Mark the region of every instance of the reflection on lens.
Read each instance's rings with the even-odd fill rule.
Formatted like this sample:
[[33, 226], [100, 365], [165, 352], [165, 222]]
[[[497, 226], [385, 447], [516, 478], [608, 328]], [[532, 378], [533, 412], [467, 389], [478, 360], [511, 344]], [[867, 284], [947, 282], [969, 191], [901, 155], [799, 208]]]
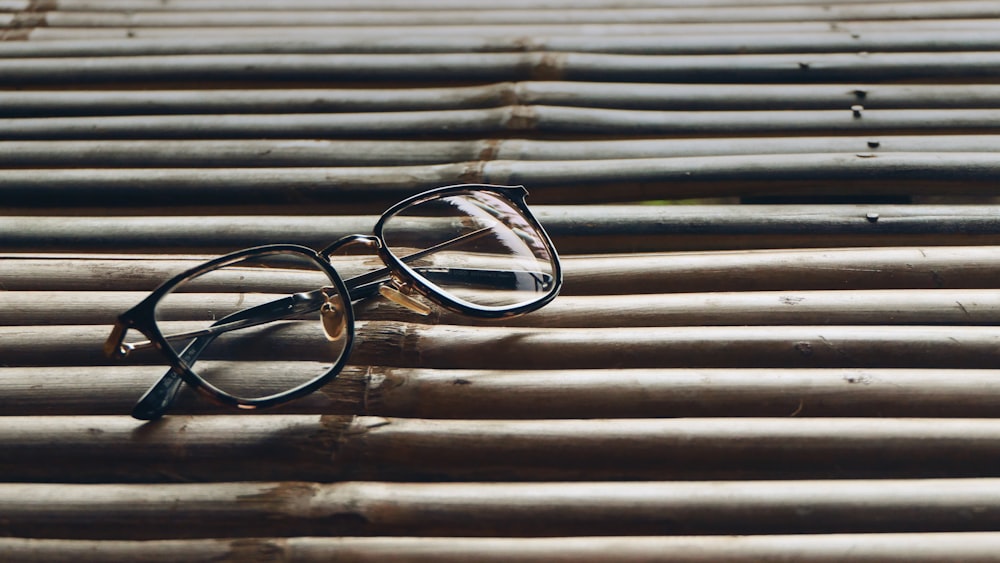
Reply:
[[346, 302], [336, 289], [336, 285], [312, 258], [287, 251], [249, 255], [237, 262], [201, 274], [180, 284], [160, 300], [155, 311], [157, 325], [173, 350], [206, 382], [224, 392], [241, 399], [260, 399], [292, 390], [327, 375], [344, 354], [348, 343], [346, 336], [348, 317], [342, 313]]
[[461, 301], [480, 307], [514, 307], [533, 302], [547, 295], [556, 285], [554, 259], [546, 246], [544, 238], [524, 215], [506, 199], [487, 191], [469, 191], [428, 200], [405, 208], [385, 220], [382, 234], [389, 251], [409, 266], [423, 282]]

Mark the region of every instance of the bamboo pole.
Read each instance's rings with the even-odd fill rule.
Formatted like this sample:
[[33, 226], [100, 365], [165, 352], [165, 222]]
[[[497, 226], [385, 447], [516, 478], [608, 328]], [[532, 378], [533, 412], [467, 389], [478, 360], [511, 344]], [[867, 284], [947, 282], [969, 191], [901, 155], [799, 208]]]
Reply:
[[[1000, 330], [992, 326], [785, 326], [769, 326], [766, 331], [756, 326], [717, 326], [594, 328], [558, 328], [426, 326], [395, 322], [371, 321], [358, 323], [356, 342], [349, 360], [351, 364], [450, 369], [569, 369], [703, 367], [787, 367], [804, 368], [861, 367], [908, 368], [995, 368]], [[110, 330], [104, 325], [61, 325], [57, 326], [0, 327], [0, 356], [8, 366], [50, 366], [105, 365], [112, 363], [102, 353], [102, 345]], [[267, 361], [327, 361], [327, 352], [315, 345], [320, 328], [295, 324], [269, 337], [266, 347], [254, 342], [232, 342], [225, 351], [251, 363]], [[152, 351], [132, 354], [132, 364], [164, 364], [163, 356]]]
[[125, 57], [0, 59], [0, 84], [11, 86], [143, 81], [258, 80], [309, 80], [324, 83], [365, 80], [375, 82], [453, 82], [457, 76], [463, 81], [557, 80], [651, 82], [730, 82], [917, 81], [992, 81], [1000, 64], [1000, 51], [979, 51], [975, 52], [758, 54], [752, 55], [628, 55], [592, 53], [434, 53], [416, 54], [174, 55]]
[[172, 539], [226, 537], [392, 535], [407, 536], [520, 536], [793, 533], [963, 531], [989, 530], [997, 525], [999, 506], [995, 491], [1000, 487], [996, 479], [949, 479], [905, 480], [871, 480], [584, 483], [355, 483], [321, 484], [296, 482], [181, 484], [155, 486], [112, 484], [88, 485], [19, 483], [0, 484], [0, 503], [6, 518], [0, 523], [5, 536], [105, 539]]
[[[997, 248], [989, 246], [960, 247], [788, 249], [757, 251], [703, 252], [566, 256], [562, 259], [565, 279], [562, 295], [615, 295], [649, 293], [732, 291], [873, 289], [971, 289], [996, 287]], [[102, 256], [58, 255], [15, 255], [0, 256], [0, 285], [9, 291], [150, 291], [167, 279], [206, 260], [207, 256], [136, 255]]]
[[688, 137], [801, 136], [935, 134], [996, 134], [1000, 120], [997, 109], [864, 109], [776, 111], [665, 111], [543, 106], [512, 106], [480, 109], [428, 111], [393, 111], [369, 113], [319, 113], [200, 115], [131, 115], [0, 119], [0, 140], [58, 140], [279, 138], [298, 139], [372, 139], [410, 137], [449, 139], [491, 136], [531, 136], [550, 135], [609, 140], [631, 136]]
[[[1000, 210], [994, 205], [826, 205], [781, 205], [712, 205], [656, 206], [640, 205], [566, 206], [531, 206], [563, 257], [583, 253], [655, 252], [659, 251], [848, 246], [945, 246], [964, 244], [997, 245], [1000, 241]], [[319, 220], [314, 216], [115, 216], [68, 217], [31, 215], [25, 217], [7, 216], [0, 219], [0, 252], [101, 252], [219, 254], [277, 241], [321, 248], [346, 235], [371, 232], [377, 216], [327, 216]]]
[[3, 417], [0, 470], [7, 481], [82, 483], [301, 480], [332, 481], [357, 480], [525, 481], [723, 479], [821, 479], [854, 477], [995, 477], [1000, 454], [1000, 419], [776, 418], [734, 418], [559, 420], [433, 420], [366, 417], [273, 414], [235, 417], [230, 415], [170, 416], [150, 424], [123, 416]]
[[885, 136], [879, 135], [866, 138], [851, 136], [829, 137], [803, 137], [656, 139], [551, 141], [547, 140], [494, 138], [464, 141], [328, 140], [303, 139], [185, 140], [102, 140], [0, 141], [0, 166], [11, 168], [77, 167], [81, 168], [136, 167], [225, 168], [248, 167], [333, 167], [423, 165], [483, 160], [547, 161], [630, 159], [647, 158], [740, 155], [776, 155], [830, 153], [980, 153], [1000, 151], [1000, 135], [953, 135]]
[[468, 34], [460, 28], [447, 37], [411, 34], [376, 39], [355, 33], [344, 36], [316, 36], [308, 39], [261, 37], [193, 37], [181, 40], [168, 37], [124, 41], [112, 39], [80, 39], [0, 43], [0, 57], [50, 57], [171, 55], [188, 54], [252, 54], [367, 53], [413, 53], [542, 51], [679, 55], [852, 52], [882, 52], [991, 51], [999, 48], [995, 33], [975, 30], [962, 34], [934, 29], [917, 32], [887, 29], [862, 34], [830, 29], [824, 33], [799, 33], [745, 32], [703, 35], [676, 35], [667, 43], [655, 35], [599, 35], [575, 34], [550, 30], [548, 34], [525, 35], [514, 29], [505, 34], [495, 31], [484, 34]]
[[624, 563], [673, 562], [752, 562], [789, 559], [811, 563], [833, 563], [848, 559], [894, 563], [933, 562], [951, 559], [974, 563], [994, 561], [1000, 545], [1000, 534], [993, 532], [929, 532], [923, 533], [837, 534], [811, 534], [750, 536], [637, 536], [532, 538], [478, 538], [356, 537], [324, 538], [315, 537], [170, 540], [133, 541], [0, 538], [0, 556], [6, 560], [28, 563], [68, 560], [113, 563], [190, 561], [194, 563], [269, 558], [282, 561], [320, 562], [333, 559], [344, 562], [368, 562], [386, 560], [404, 563], [463, 563], [473, 559], [486, 563], [523, 563], [560, 561], [590, 563], [612, 560]]
[[[291, 414], [348, 414], [395, 417], [493, 419], [621, 418], [763, 416], [886, 417], [995, 417], [1000, 410], [1000, 396], [995, 369], [873, 369], [713, 368], [545, 370], [445, 370], [348, 366], [337, 378], [313, 394], [268, 412]], [[93, 366], [0, 368], [0, 410], [5, 416], [120, 415], [129, 412], [139, 398], [165, 371], [164, 366]], [[185, 386], [170, 411], [171, 415], [200, 414], [236, 414], [207, 401]], [[273, 374], [295, 369], [294, 363], [272, 366]]]
[[79, 209], [165, 207], [185, 215], [225, 204], [230, 213], [252, 213], [265, 204], [275, 209], [311, 206], [314, 213], [344, 213], [375, 212], [399, 200], [431, 188], [458, 183], [525, 185], [531, 190], [533, 204], [621, 202], [673, 199], [776, 195], [804, 197], [894, 195], [991, 195], [1000, 175], [1000, 167], [991, 153], [833, 153], [825, 154], [725, 156], [585, 161], [492, 161], [418, 166], [310, 168], [11, 169], [0, 176], [0, 202], [11, 207], [48, 207], [55, 198], [62, 206], [75, 206]]
[[457, 33], [481, 37], [569, 35], [612, 36], [669, 35], [790, 34], [822, 34], [846, 32], [853, 34], [880, 34], [884, 32], [950, 31], [955, 33], [996, 31], [998, 24], [995, 18], [891, 20], [752, 22], [691, 23], [518, 24], [514, 25], [487, 24], [441, 25], [408, 25], [256, 27], [229, 26], [225, 27], [201, 27], [194, 30], [189, 27], [64, 28], [32, 26], [31, 16], [7, 32], [7, 39], [23, 41], [124, 40], [149, 40], [214, 37], [219, 38], [243, 38], [254, 36], [259, 38], [300, 40], [308, 38], [337, 36], [346, 37], [446, 36]]
[[21, 90], [0, 92], [0, 114], [11, 118], [104, 115], [312, 113], [323, 112], [335, 113], [470, 109], [512, 105], [556, 106], [649, 110], [772, 110], [777, 106], [785, 110], [840, 109], [860, 104], [869, 109], [990, 109], [1000, 103], [1000, 86], [980, 83], [974, 85], [796, 84], [745, 84], [735, 85], [566, 82], [529, 81], [472, 86], [376, 89], [343, 88], [339, 89], [214, 89], [212, 97], [206, 97], [203, 90], [79, 90], [71, 91]]
[[832, 194], [841, 195], [990, 195], [1000, 175], [1000, 168], [991, 153], [836, 153], [826, 154], [725, 156], [587, 161], [493, 161], [417, 166], [314, 168], [11, 169], [0, 176], [0, 202], [12, 207], [50, 206], [54, 197], [62, 204], [83, 208], [163, 206], [189, 212], [227, 203], [231, 213], [252, 211], [260, 206], [312, 205], [315, 212], [338, 213], [372, 212], [421, 191], [444, 185], [464, 182], [529, 186], [533, 203], [547, 204], [767, 195], [810, 197]]
[[253, 11], [248, 9], [221, 11], [125, 11], [79, 12], [51, 10], [34, 13], [45, 27], [172, 27], [279, 26], [351, 25], [356, 26], [379, 25], [475, 25], [652, 23], [760, 22], [990, 18], [1000, 15], [995, 2], [967, 0], [942, 3], [911, 2], [907, 3], [776, 6], [764, 5], [756, 6], [734, 5], [721, 10], [716, 7], [624, 8], [576, 8], [572, 10], [539, 8], [529, 10], [504, 8], [496, 9], [402, 10], [353, 11], [345, 10], [283, 10]]
[[[955, 290], [862, 290], [775, 292], [731, 292], [613, 295], [563, 296], [532, 314], [501, 321], [474, 318], [438, 308], [424, 317], [383, 299], [360, 302], [355, 309], [359, 320], [406, 321], [412, 323], [550, 328], [597, 328], [663, 326], [800, 325], [901, 325], [1000, 324], [1000, 297], [996, 288]], [[117, 314], [142, 300], [147, 293], [123, 291], [0, 291], [0, 325], [63, 325], [112, 324]], [[232, 295], [193, 294], [174, 296], [169, 305], [159, 308], [161, 318], [194, 319], [208, 310], [232, 309]]]
[[[320, 9], [332, 11], [431, 10], [495, 10], [495, 7], [485, 4], [472, 4], [459, 0], [381, 0], [376, 3], [359, 0], [290, 0], [278, 6], [267, 0], [172, 0], [168, 4], [158, 0], [53, 0], [43, 4], [45, 10], [82, 11], [91, 12], [117, 11], [146, 12], [179, 11], [183, 12], [244, 10], [261, 11], [311, 11]], [[683, 7], [728, 7], [745, 5], [738, 0], [625, 0], [614, 3], [616, 7], [624, 9]], [[531, 10], [565, 8], [593, 9], [606, 7], [606, 0], [514, 0], [504, 4], [504, 9]], [[821, 4], [826, 0], [754, 0], [757, 5], [787, 5], [806, 6], [814, 4]], [[16, 11], [28, 9], [29, 0], [5, 0], [5, 9]], [[839, 0], [838, 4], [899, 3], [901, 0]]]

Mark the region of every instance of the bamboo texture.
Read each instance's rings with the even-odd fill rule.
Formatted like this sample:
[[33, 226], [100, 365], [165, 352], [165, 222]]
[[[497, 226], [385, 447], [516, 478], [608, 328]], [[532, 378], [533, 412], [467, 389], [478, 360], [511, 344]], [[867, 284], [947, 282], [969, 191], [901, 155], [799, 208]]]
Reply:
[[[859, 103], [870, 109], [949, 109], [994, 108], [1000, 98], [1000, 88], [996, 85], [931, 84], [903, 85], [870, 83], [843, 85], [791, 84], [750, 84], [737, 86], [722, 84], [673, 84], [528, 81], [471, 86], [384, 89], [364, 88], [299, 88], [255, 90], [216, 89], [210, 99], [191, 89], [149, 90], [142, 92], [107, 89], [77, 92], [41, 90], [0, 91], [0, 112], [7, 117], [110, 115], [204, 114], [237, 112], [241, 114], [288, 113], [441, 110], [486, 108], [504, 105], [555, 106], [647, 110], [772, 110], [777, 105], [787, 110], [844, 109]], [[761, 138], [772, 143], [788, 142], [780, 139]], [[920, 138], [912, 138], [909, 143], [921, 143]]]
[[[502, 5], [444, 0], [0, 0], [0, 561], [842, 561], [995, 561], [1000, 530], [999, 221], [1000, 9], [992, 0], [848, 0], [510, 0]], [[369, 232], [387, 206], [425, 189], [467, 182], [525, 185], [529, 204], [563, 256], [563, 293], [539, 312], [487, 322], [435, 308], [426, 317], [379, 298], [357, 302], [356, 344], [343, 372], [318, 392], [268, 412], [225, 409], [183, 383], [165, 418], [145, 423], [127, 417], [135, 402], [170, 368], [157, 350], [137, 350], [123, 362], [106, 357], [101, 346], [118, 316], [171, 276], [225, 252], [267, 243], [296, 243], [319, 249], [346, 235]], [[319, 326], [299, 321], [225, 345], [241, 356], [249, 393], [264, 394], [327, 359]], [[157, 309], [159, 319], [217, 318], [218, 307], [257, 302], [258, 294], [225, 295], [223, 279]], [[369, 252], [332, 258], [345, 279], [381, 266]], [[213, 354], [182, 360], [211, 377]]]
[[[515, 326], [542, 328], [604, 328], [623, 327], [829, 324], [856, 325], [944, 325], [959, 324], [982, 325], [1000, 324], [1000, 296], [995, 288], [954, 290], [879, 290], [728, 292], [622, 295], [562, 296], [545, 308], [532, 314], [504, 321], [471, 318], [441, 309], [420, 315], [381, 299], [356, 304], [358, 319], [387, 321], [396, 320], [427, 324]], [[112, 324], [118, 311], [124, 311], [145, 297], [145, 293], [121, 291], [56, 292], [52, 291], [24, 292], [0, 292], [0, 325], [67, 325]], [[196, 295], [184, 300], [178, 299], [163, 314], [188, 314], [220, 304], [208, 295]], [[57, 310], [50, 307], [53, 300], [62, 304]]]
[[215, 37], [220, 38], [245, 38], [250, 34], [273, 39], [286, 38], [298, 41], [329, 38], [330, 34], [345, 37], [380, 37], [403, 35], [420, 37], [439, 36], [457, 32], [482, 37], [508, 36], [513, 32], [523, 35], [568, 34], [601, 37], [627, 35], [694, 35], [719, 36], [731, 34], [833, 34], [846, 32], [854, 35], [904, 31], [919, 32], [988, 33], [997, 29], [996, 19], [987, 18], [941, 19], [934, 20], [908, 19], [888, 21], [863, 20], [847, 21], [724, 22], [698, 23], [626, 23], [588, 24], [452, 25], [433, 25], [411, 26], [403, 25], [258, 27], [235, 26], [190, 28], [182, 27], [75, 28], [63, 28], [33, 25], [40, 20], [29, 12], [21, 20], [13, 19], [4, 36], [7, 41], [18, 41], [133, 40], [151, 40]]
[[[658, 535], [786, 533], [899, 532], [901, 528], [930, 532], [978, 531], [995, 526], [998, 518], [997, 481], [991, 478], [931, 479], [716, 481], [490, 483], [381, 483], [236, 482], [158, 485], [13, 483], [0, 485], [0, 504], [10, 519], [3, 521], [4, 536], [115, 539], [209, 538], [213, 537], [308, 536], [501, 536], [534, 537], [545, 535]], [[24, 504], [24, 497], [38, 499]]]
[[[309, 397], [278, 408], [276, 412], [292, 414], [359, 415], [414, 418], [503, 419], [570, 418], [620, 418], [765, 416], [770, 417], [806, 416], [992, 418], [1000, 410], [995, 373], [993, 369], [769, 368], [693, 368], [546, 370], [438, 370], [376, 366], [348, 367], [337, 379]], [[163, 366], [120, 366], [8, 367], [0, 369], [0, 411], [9, 416], [54, 415], [121, 415], [166, 371]], [[177, 414], [218, 414], [220, 408], [185, 388], [172, 411]]]
[[[941, 195], [987, 196], [1000, 178], [1000, 167], [992, 153], [861, 153], [857, 154], [803, 154], [777, 158], [772, 155], [695, 157], [546, 162], [528, 161], [494, 161], [421, 166], [326, 168], [303, 168], [31, 169], [11, 169], [0, 178], [0, 202], [14, 206], [44, 206], [54, 201], [83, 208], [125, 205], [175, 206], [179, 209], [226, 205], [235, 212], [285, 205], [321, 209], [329, 213], [371, 212], [426, 190], [453, 183], [532, 185], [533, 201], [542, 204], [575, 202], [586, 203], [771, 195], [813, 196], [820, 195]], [[906, 178], [920, 180], [909, 184], [899, 181]]]
[[353, 81], [384, 82], [448, 81], [457, 74], [471, 81], [563, 80], [643, 82], [744, 82], [915, 81], [966, 81], [996, 77], [1000, 54], [994, 51], [914, 53], [831, 53], [735, 55], [629, 55], [594, 53], [440, 53], [422, 54], [242, 55], [236, 54], [168, 56], [94, 57], [82, 64], [74, 58], [0, 58], [0, 85], [99, 83], [137, 81], [155, 82], [185, 80], [237, 80], [249, 78], [267, 80], [314, 80], [324, 83]]
[[462, 563], [472, 557], [484, 562], [538, 562], [569, 561], [585, 563], [613, 560], [627, 562], [670, 561], [708, 562], [718, 561], [751, 562], [791, 558], [812, 563], [843, 561], [847, 556], [855, 560], [893, 562], [934, 562], [950, 558], [976, 563], [993, 561], [1000, 540], [994, 532], [933, 533], [811, 534], [759, 536], [661, 536], [526, 538], [390, 538], [383, 537], [199, 539], [187, 540], [107, 541], [0, 538], [0, 555], [12, 560], [31, 562], [46, 562], [62, 558], [78, 560], [83, 552], [105, 563], [130, 563], [139, 558], [152, 562], [184, 560], [194, 562], [242, 561], [248, 557], [266, 561], [323, 561], [366, 562], [390, 559], [407, 563], [450, 562]]
[[[1, 471], [9, 481], [69, 483], [308, 480], [328, 482], [355, 481], [542, 481], [843, 478], [876, 477], [890, 471], [897, 477], [989, 477], [1000, 457], [1000, 422], [995, 419], [787, 418], [729, 418], [577, 420], [432, 420], [306, 415], [210, 416], [174, 417], [151, 424], [119, 417], [4, 417]], [[112, 465], [105, 462], [125, 439], [132, 444]], [[219, 444], [218, 436], [227, 436], [226, 444]]]
[[913, 153], [926, 152], [949, 153], [987, 153], [1000, 149], [1000, 135], [929, 135], [925, 136], [876, 136], [866, 139], [846, 137], [777, 138], [773, 139], [739, 138], [657, 139], [594, 141], [538, 141], [523, 139], [490, 139], [467, 141], [426, 141], [256, 140], [64, 141], [0, 141], [0, 163], [12, 167], [78, 167], [91, 168], [151, 166], [186, 167], [350, 166], [410, 164], [434, 164], [458, 161], [491, 160], [557, 161], [655, 158], [668, 153], [672, 158], [721, 155], [780, 155], [826, 153]]
[[183, 27], [187, 28], [235, 26], [366, 25], [514, 25], [544, 23], [568, 24], [647, 23], [693, 23], [743, 21], [773, 22], [806, 20], [810, 21], [924, 19], [953, 19], [973, 17], [987, 18], [997, 17], [1000, 13], [991, 1], [967, 0], [936, 4], [930, 3], [871, 4], [776, 6], [728, 6], [725, 10], [697, 7], [603, 9], [597, 8], [580, 8], [569, 11], [561, 9], [538, 8], [529, 10], [493, 9], [453, 9], [445, 11], [416, 10], [338, 11], [311, 10], [297, 11], [254, 11], [250, 9], [218, 11], [159, 11], [141, 12], [103, 11], [98, 13], [49, 10], [36, 12], [41, 18], [39, 25], [50, 27]]
[[997, 50], [996, 34], [985, 30], [973, 30], [957, 38], [954, 33], [934, 29], [921, 31], [884, 29], [862, 33], [835, 30], [818, 33], [797, 32], [781, 34], [751, 29], [726, 34], [698, 35], [678, 35], [669, 43], [663, 43], [654, 35], [619, 34], [598, 36], [552, 29], [527, 37], [516, 33], [481, 29], [479, 34], [467, 32], [463, 26], [447, 38], [414, 35], [374, 38], [358, 34], [358, 28], [340, 28], [347, 33], [328, 36], [319, 34], [307, 41], [291, 35], [277, 40], [271, 33], [261, 37], [190, 37], [182, 40], [166, 37], [128, 41], [79, 39], [0, 43], [0, 57], [124, 56], [198, 54], [212, 53], [219, 54], [399, 53], [418, 51], [432, 53], [546, 51], [670, 55], [816, 53], [840, 51], [890, 52], [983, 51]]
[[[757, 251], [658, 253], [636, 253], [568, 256], [563, 260], [565, 281], [563, 295], [621, 295], [718, 291], [752, 291], [874, 289], [987, 289], [996, 287], [995, 273], [1000, 256], [995, 246], [947, 247], [915, 247], [792, 249]], [[150, 291], [167, 279], [204, 261], [206, 256], [138, 255], [104, 255], [76, 256], [0, 254], [0, 283], [8, 291]]]
[[[1000, 244], [1000, 210], [994, 205], [839, 205], [783, 206], [695, 205], [673, 206], [668, 216], [659, 207], [639, 205], [567, 206], [532, 206], [562, 255], [678, 250], [777, 248], [892, 246], [945, 246], [975, 242], [982, 245]], [[31, 215], [26, 217], [8, 216], [0, 219], [0, 251], [14, 253], [53, 251], [218, 254], [280, 240], [319, 249], [346, 235], [370, 232], [378, 217], [350, 215], [328, 216], [319, 221], [314, 216], [158, 216], [80, 217]]]

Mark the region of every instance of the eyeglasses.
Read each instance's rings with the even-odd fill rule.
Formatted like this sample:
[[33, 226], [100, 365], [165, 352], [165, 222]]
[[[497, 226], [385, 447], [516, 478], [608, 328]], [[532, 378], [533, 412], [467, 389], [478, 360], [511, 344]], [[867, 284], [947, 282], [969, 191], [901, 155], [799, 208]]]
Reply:
[[[338, 375], [349, 357], [355, 336], [353, 303], [380, 294], [401, 305], [424, 315], [431, 310], [425, 299], [444, 308], [473, 317], [506, 318], [536, 310], [556, 298], [562, 282], [560, 263], [550, 239], [523, 201], [528, 192], [521, 186], [457, 185], [424, 192], [394, 205], [379, 218], [372, 235], [348, 235], [320, 251], [297, 245], [277, 244], [245, 249], [209, 261], [173, 277], [119, 317], [103, 348], [108, 357], [123, 358], [139, 350], [157, 349], [172, 367], [139, 400], [131, 414], [137, 419], [152, 420], [164, 415], [184, 382], [220, 403], [247, 410], [276, 406], [314, 391]], [[343, 279], [333, 265], [352, 244], [374, 249], [381, 262], [376, 270]], [[127, 340], [132, 328], [146, 340]]]

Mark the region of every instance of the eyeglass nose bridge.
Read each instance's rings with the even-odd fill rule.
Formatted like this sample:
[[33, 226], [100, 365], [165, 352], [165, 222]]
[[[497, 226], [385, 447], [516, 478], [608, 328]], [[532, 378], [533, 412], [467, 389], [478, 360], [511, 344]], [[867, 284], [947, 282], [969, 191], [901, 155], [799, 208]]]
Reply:
[[[398, 274], [387, 266], [355, 278], [345, 280], [349, 291], [360, 290], [365, 295], [356, 295], [352, 292], [352, 299], [358, 299], [374, 295], [377, 287], [377, 293], [393, 302], [406, 308], [421, 316], [429, 315], [432, 310], [429, 306], [415, 298], [413, 286], [401, 279]], [[371, 235], [349, 235], [336, 241], [322, 250], [319, 254], [329, 261], [332, 253], [354, 244], [359, 244], [374, 249], [381, 259], [380, 251], [385, 247], [379, 237]], [[365, 285], [372, 289], [364, 292]]]
[[357, 244], [372, 248], [377, 251], [383, 247], [382, 240], [373, 235], [367, 235], [356, 234], [345, 236], [337, 240], [321, 250], [318, 254], [328, 261], [333, 253], [351, 245]]

